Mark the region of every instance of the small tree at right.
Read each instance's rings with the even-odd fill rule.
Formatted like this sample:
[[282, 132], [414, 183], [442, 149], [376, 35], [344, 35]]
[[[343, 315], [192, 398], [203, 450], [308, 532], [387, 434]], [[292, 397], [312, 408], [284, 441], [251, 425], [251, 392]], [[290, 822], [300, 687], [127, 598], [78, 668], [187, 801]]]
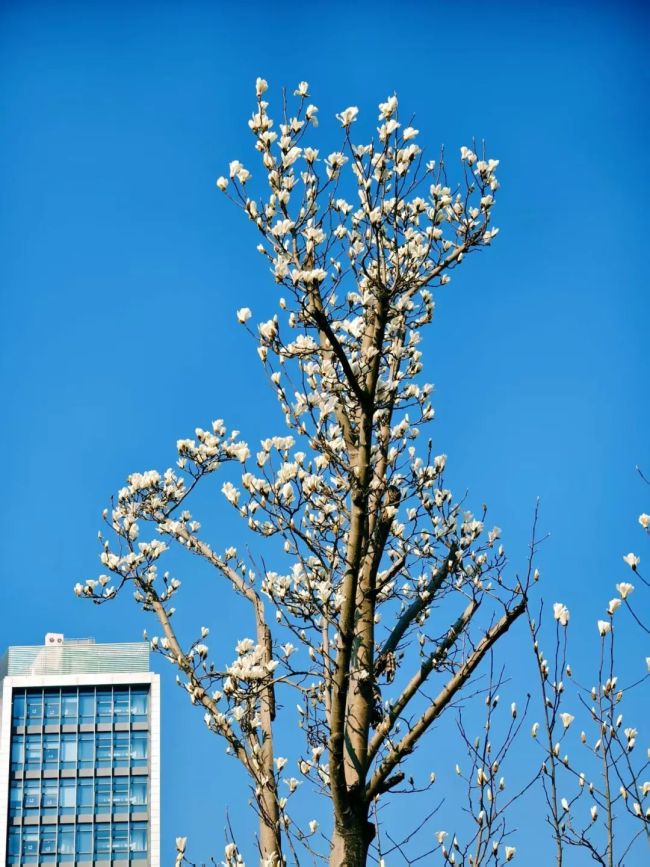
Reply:
[[[540, 776], [547, 807], [547, 821], [554, 839], [558, 867], [571, 863], [570, 852], [577, 847], [585, 851], [594, 861], [607, 867], [626, 864], [635, 843], [642, 836], [650, 846], [650, 752], [644, 744], [638, 744], [637, 722], [627, 717], [625, 697], [632, 691], [646, 685], [650, 676], [650, 658], [622, 662], [617, 647], [618, 630], [640, 629], [647, 636], [650, 630], [641, 613], [648, 605], [633, 605], [640, 592], [646, 592], [649, 585], [640, 570], [640, 558], [632, 551], [623, 557], [631, 578], [615, 584], [615, 594], [603, 608], [602, 616], [592, 627], [600, 642], [595, 668], [588, 672], [573, 671], [569, 655], [570, 612], [564, 604], [556, 602], [551, 609], [556, 631], [547, 654], [542, 644], [547, 638], [542, 627], [542, 607], [535, 618], [530, 604], [526, 609], [538, 675], [543, 715], [532, 727], [531, 735], [544, 753]], [[650, 534], [650, 515], [642, 513], [638, 520], [645, 535]]]

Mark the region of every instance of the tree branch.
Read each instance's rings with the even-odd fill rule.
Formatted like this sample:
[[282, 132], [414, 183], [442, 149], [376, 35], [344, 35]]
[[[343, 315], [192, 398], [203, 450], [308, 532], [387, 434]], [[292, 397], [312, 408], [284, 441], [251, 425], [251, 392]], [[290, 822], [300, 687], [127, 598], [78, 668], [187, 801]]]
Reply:
[[420, 738], [449, 703], [470, 677], [483, 658], [497, 640], [505, 634], [516, 619], [525, 612], [526, 602], [525, 597], [514, 608], [507, 610], [496, 624], [490, 628], [469, 657], [445, 686], [413, 727], [391, 751], [381, 764], [366, 787], [366, 798], [371, 801], [380, 791], [382, 785], [397, 764], [411, 752]]

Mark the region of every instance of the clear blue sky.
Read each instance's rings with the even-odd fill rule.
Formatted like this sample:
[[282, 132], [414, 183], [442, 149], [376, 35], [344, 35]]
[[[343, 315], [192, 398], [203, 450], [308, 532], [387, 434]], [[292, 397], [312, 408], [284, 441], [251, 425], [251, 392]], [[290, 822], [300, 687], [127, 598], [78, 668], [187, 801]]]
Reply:
[[[647, 273], [649, 17], [641, 2], [359, 3], [37, 2], [4, 2], [0, 10], [0, 189], [0, 248], [3, 495], [0, 506], [0, 632], [3, 644], [39, 642], [48, 629], [105, 640], [131, 640], [142, 632], [143, 619], [130, 599], [99, 609], [73, 599], [71, 585], [98, 572], [96, 533], [101, 510], [129, 472], [170, 464], [176, 439], [221, 415], [252, 442], [282, 428], [252, 345], [242, 340], [233, 313], [245, 303], [261, 315], [272, 308], [276, 290], [257, 254], [251, 228], [214, 188], [229, 159], [252, 159], [248, 128], [255, 76], [266, 76], [276, 100], [281, 86], [309, 80], [325, 142], [335, 134], [333, 114], [350, 104], [373, 116], [377, 102], [397, 90], [403, 112], [415, 112], [421, 140], [434, 155], [443, 142], [452, 154], [476, 136], [501, 160], [499, 200], [494, 217], [502, 232], [491, 250], [472, 258], [438, 297], [437, 320], [427, 342], [429, 376], [437, 385], [435, 444], [449, 455], [452, 483], [477, 505], [486, 500], [516, 564], [522, 564], [535, 497], [542, 497], [542, 526], [552, 534], [541, 555], [545, 597], [564, 600], [595, 647], [595, 620], [627, 571], [620, 557], [629, 550], [645, 555], [636, 516], [650, 509], [650, 492], [634, 473], [636, 463], [650, 470], [647, 337], [650, 310]], [[175, 834], [189, 834], [198, 859], [221, 849], [224, 804], [236, 800], [242, 781], [164, 672], [164, 864]], [[228, 605], [211, 586], [206, 604], [187, 591], [182, 622], [206, 621], [217, 633]], [[216, 495], [211, 522], [219, 545], [242, 539]], [[191, 759], [176, 733], [190, 734], [208, 758]], [[182, 576], [188, 586], [208, 578], [190, 571]]]

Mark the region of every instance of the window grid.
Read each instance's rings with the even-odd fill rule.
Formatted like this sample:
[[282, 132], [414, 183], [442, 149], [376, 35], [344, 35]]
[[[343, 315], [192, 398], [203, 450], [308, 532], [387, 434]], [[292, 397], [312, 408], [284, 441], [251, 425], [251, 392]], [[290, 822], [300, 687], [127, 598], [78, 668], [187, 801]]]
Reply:
[[140, 687], [105, 687], [33, 689], [29, 688], [14, 690], [12, 720], [13, 726], [74, 725], [92, 725], [104, 723], [113, 724], [124, 722], [148, 722], [148, 691]]
[[14, 774], [26, 771], [55, 771], [101, 768], [143, 769], [147, 767], [148, 755], [148, 732], [143, 730], [44, 733], [41, 729], [38, 733], [12, 733], [11, 770]]
[[64, 825], [60, 824], [11, 826], [9, 832], [7, 863], [11, 865], [19, 865], [49, 863], [65, 863], [127, 860], [135, 863], [147, 861], [147, 822], [88, 823]]
[[69, 816], [96, 813], [112, 813], [141, 812], [147, 808], [148, 800], [148, 780], [146, 776], [120, 776], [116, 777], [83, 777], [44, 779], [12, 779], [10, 790], [10, 817], [28, 817], [32, 815], [48, 815]]
[[[91, 863], [117, 861], [143, 865], [147, 863], [148, 825], [140, 814], [148, 812], [149, 708], [149, 690], [140, 686], [118, 685], [103, 687], [22, 688], [14, 690], [12, 708], [11, 765], [7, 864], [16, 867], [22, 865]], [[87, 772], [105, 769], [101, 777]]]

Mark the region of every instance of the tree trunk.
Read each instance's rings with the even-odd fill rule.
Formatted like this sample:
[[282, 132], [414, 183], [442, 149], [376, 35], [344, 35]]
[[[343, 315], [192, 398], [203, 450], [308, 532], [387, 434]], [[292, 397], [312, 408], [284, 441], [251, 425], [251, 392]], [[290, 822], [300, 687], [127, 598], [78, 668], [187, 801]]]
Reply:
[[332, 845], [329, 862], [330, 867], [366, 867], [369, 847], [375, 833], [374, 827], [367, 819], [367, 809], [365, 805], [353, 816], [349, 817], [347, 821], [341, 822], [336, 822], [332, 838]]
[[260, 867], [281, 867], [284, 863], [281, 850], [281, 842], [279, 830], [279, 822], [275, 823], [275, 827], [260, 817], [259, 829]]

